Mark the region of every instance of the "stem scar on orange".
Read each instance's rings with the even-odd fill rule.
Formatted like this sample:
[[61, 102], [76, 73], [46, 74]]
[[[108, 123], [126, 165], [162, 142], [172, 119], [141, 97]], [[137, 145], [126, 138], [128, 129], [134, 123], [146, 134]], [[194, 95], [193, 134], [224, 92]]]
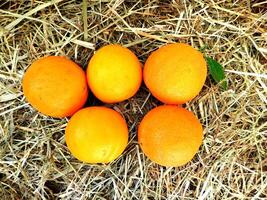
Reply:
[[159, 106], [153, 109], [147, 113], [141, 122], [138, 129], [138, 141], [144, 153], [148, 158], [157, 163], [164, 166], [180, 166], [185, 164], [191, 160], [197, 152], [199, 148], [202, 143], [203, 134], [202, 125], [192, 112], [180, 107], [172, 105], [162, 105], [164, 106]]
[[82, 109], [73, 115], [67, 125], [65, 132], [65, 136], [67, 145], [71, 153], [78, 159], [84, 162], [89, 163], [106, 163], [110, 162], [114, 160], [123, 152], [127, 145], [128, 141], [128, 128], [126, 123], [123, 117], [117, 112], [112, 109], [104, 107], [97, 107], [95, 106]]
[[174, 44], [168, 44], [160, 48], [152, 53], [148, 58], [144, 66], [143, 77], [144, 75], [144, 81], [146, 85], [152, 94], [154, 96], [158, 99], [164, 103], [169, 104], [182, 104], [188, 101], [193, 99], [201, 90], [205, 82], [207, 74], [207, 68], [205, 60], [201, 52], [198, 51], [187, 44], [179, 43]]
[[58, 56], [47, 56], [49, 57], [44, 57], [32, 63], [25, 73], [22, 82], [23, 91], [26, 98], [29, 103], [36, 109], [40, 112], [44, 114], [52, 117], [56, 117], [60, 118], [72, 115], [83, 106], [87, 99], [88, 95], [88, 91], [85, 72], [74, 62], [64, 57]]
[[129, 98], [133, 96], [138, 90], [141, 84], [142, 80], [142, 69], [141, 64], [135, 54], [128, 49], [122, 46], [116, 44], [114, 45], [108, 45], [101, 48], [93, 55], [88, 65], [87, 74], [88, 82], [90, 89], [97, 98], [104, 102], [109, 103], [113, 103], [120, 102]]

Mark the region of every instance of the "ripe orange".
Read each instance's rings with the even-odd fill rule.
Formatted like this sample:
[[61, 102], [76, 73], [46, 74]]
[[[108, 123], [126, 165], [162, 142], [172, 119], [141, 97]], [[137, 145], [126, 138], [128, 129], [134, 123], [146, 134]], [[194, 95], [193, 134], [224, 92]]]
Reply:
[[70, 116], [83, 106], [86, 101], [88, 96], [88, 92], [85, 73], [77, 64], [70, 60], [64, 57], [58, 56], [49, 56], [40, 59], [32, 63], [24, 75], [22, 83], [23, 91], [26, 98], [31, 105], [40, 112], [46, 115], [60, 118]]
[[181, 104], [186, 102], [192, 99], [199, 93], [203, 86], [207, 75], [207, 69], [205, 60], [202, 54], [198, 51], [190, 46], [186, 44], [180, 43], [174, 44], [169, 44], [162, 47], [152, 53], [148, 58], [145, 64], [143, 74], [145, 83], [148, 88], [155, 97], [161, 101], [167, 104]]
[[131, 97], [136, 93], [140, 86], [142, 79], [142, 71], [141, 64], [136, 56], [130, 50], [126, 48], [116, 44], [117, 45], [108, 45], [101, 48], [94, 54], [90, 61], [88, 65], [87, 73], [88, 83], [91, 90], [97, 98], [104, 102], [109, 103], [114, 103], [122, 101], [127, 99]]
[[103, 107], [89, 107], [81, 110], [74, 114], [67, 125], [65, 133], [66, 141], [68, 147], [71, 153], [78, 159], [85, 162], [90, 163], [107, 163], [112, 161], [118, 157], [124, 150], [128, 142], [128, 130], [127, 125], [125, 121], [121, 115], [117, 112], [109, 108]]
[[172, 105], [165, 105], [154, 108], [150, 111], [142, 120], [138, 129], [138, 141], [145, 155], [153, 161], [161, 165], [166, 166], [180, 166], [185, 164], [191, 160], [197, 152], [202, 142], [203, 134], [202, 126], [199, 121], [192, 112], [180, 107]]

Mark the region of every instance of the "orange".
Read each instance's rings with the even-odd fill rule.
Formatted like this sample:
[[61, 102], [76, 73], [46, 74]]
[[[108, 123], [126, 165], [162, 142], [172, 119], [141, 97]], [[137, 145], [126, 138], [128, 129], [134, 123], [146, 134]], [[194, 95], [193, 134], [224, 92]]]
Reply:
[[32, 64], [27, 70], [23, 78], [22, 85], [24, 94], [28, 102], [36, 109], [40, 112], [46, 115], [60, 118], [72, 115], [83, 106], [86, 101], [88, 96], [88, 92], [85, 72], [74, 62], [64, 57], [58, 56], [47, 56], [49, 57], [44, 57], [32, 63]]
[[88, 107], [81, 110], [74, 114], [68, 123], [66, 129], [65, 133], [66, 141], [68, 147], [71, 153], [78, 159], [87, 163], [107, 163], [112, 161], [118, 157], [124, 150], [128, 142], [128, 130], [127, 125], [123, 117], [117, 112], [109, 108], [103, 107]]
[[203, 134], [202, 126], [199, 121], [192, 112], [180, 107], [172, 105], [164, 105], [155, 108], [148, 112], [142, 120], [138, 129], [138, 141], [144, 153], [148, 158], [157, 163], [164, 166], [180, 166], [185, 164], [191, 160], [197, 152], [202, 142]]
[[199, 93], [203, 86], [207, 75], [207, 69], [205, 60], [202, 54], [197, 50], [186, 44], [180, 43], [174, 44], [169, 44], [162, 47], [152, 53], [148, 58], [144, 66], [143, 77], [144, 75], [144, 81], [146, 85], [152, 94], [154, 96], [158, 99], [164, 103], [169, 104], [181, 104], [186, 102], [194, 98]]
[[97, 98], [104, 102], [109, 103], [113, 103], [120, 102], [129, 98], [133, 96], [138, 90], [140, 86], [142, 79], [142, 69], [141, 64], [135, 54], [128, 49], [119, 45], [115, 44], [116, 45], [108, 45], [101, 48], [94, 54], [90, 61], [88, 65], [87, 72], [87, 76], [90, 89]]

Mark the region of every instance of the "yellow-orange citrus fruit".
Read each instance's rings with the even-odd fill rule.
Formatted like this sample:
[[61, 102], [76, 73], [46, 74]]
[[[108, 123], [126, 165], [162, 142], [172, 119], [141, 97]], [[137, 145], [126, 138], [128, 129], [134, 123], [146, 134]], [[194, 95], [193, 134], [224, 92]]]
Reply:
[[88, 91], [85, 72], [74, 62], [64, 57], [58, 56], [49, 56], [40, 59], [32, 63], [25, 73], [23, 78], [22, 85], [24, 94], [28, 102], [36, 109], [40, 112], [46, 115], [60, 118], [70, 116], [83, 106], [87, 99], [88, 95]]
[[104, 102], [109, 103], [114, 103], [122, 101], [127, 99], [131, 97], [136, 93], [140, 86], [142, 79], [142, 69], [141, 64], [138, 59], [133, 52], [126, 48], [116, 44], [117, 45], [108, 45], [101, 48], [95, 53], [88, 64], [87, 73], [88, 82], [90, 89], [97, 98]]
[[190, 46], [186, 44], [180, 43], [174, 44], [169, 44], [162, 47], [152, 53], [148, 58], [145, 64], [143, 74], [145, 83], [148, 88], [155, 97], [161, 101], [167, 104], [181, 104], [186, 102], [192, 99], [199, 93], [203, 86], [207, 75], [207, 69], [205, 60], [201, 52], [198, 51]]
[[180, 166], [185, 164], [191, 160], [197, 152], [202, 142], [203, 134], [202, 126], [199, 121], [192, 112], [180, 107], [173, 105], [164, 105], [155, 108], [148, 112], [142, 120], [138, 129], [138, 141], [144, 153], [148, 158], [157, 163], [164, 166]]
[[122, 153], [126, 147], [128, 142], [128, 130], [127, 125], [123, 117], [117, 112], [109, 108], [103, 107], [90, 107], [82, 109], [73, 115], [67, 125], [65, 133], [66, 141], [68, 147], [71, 153], [78, 159], [84, 162], [89, 163], [107, 163], [112, 161], [118, 157]]

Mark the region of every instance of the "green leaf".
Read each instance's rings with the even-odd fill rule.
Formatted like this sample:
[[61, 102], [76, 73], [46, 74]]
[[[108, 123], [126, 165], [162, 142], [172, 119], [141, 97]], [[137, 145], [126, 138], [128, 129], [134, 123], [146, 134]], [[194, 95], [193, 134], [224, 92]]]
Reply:
[[222, 65], [220, 64], [215, 60], [211, 58], [206, 56], [206, 58], [205, 56], [208, 65], [209, 71], [212, 77], [215, 81], [215, 82], [220, 84], [221, 87], [225, 90], [227, 90], [228, 84], [227, 86], [227, 81], [225, 75]]

